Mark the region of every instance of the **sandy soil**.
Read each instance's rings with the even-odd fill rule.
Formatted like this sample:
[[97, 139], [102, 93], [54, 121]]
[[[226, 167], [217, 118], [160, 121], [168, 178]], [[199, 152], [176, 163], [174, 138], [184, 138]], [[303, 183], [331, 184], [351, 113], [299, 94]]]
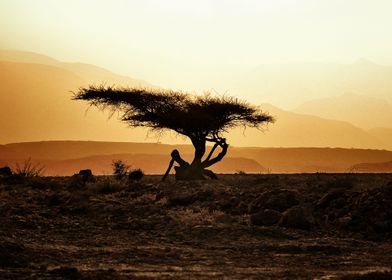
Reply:
[[[172, 177], [165, 183], [159, 182], [159, 177], [147, 176], [140, 182], [117, 181], [113, 178], [99, 177], [90, 182], [74, 177], [16, 178], [0, 178], [0, 279], [7, 279], [265, 279], [391, 279], [392, 251], [391, 201], [392, 197], [392, 174], [301, 174], [297, 175], [221, 175], [219, 181], [175, 182]], [[288, 215], [300, 207], [302, 211], [299, 216]]]

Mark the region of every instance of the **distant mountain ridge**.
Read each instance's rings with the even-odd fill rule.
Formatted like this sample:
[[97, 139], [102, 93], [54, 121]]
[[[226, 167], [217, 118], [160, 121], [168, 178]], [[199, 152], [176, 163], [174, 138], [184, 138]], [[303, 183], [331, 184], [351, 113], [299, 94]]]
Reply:
[[354, 172], [373, 173], [391, 173], [392, 171], [392, 161], [387, 161], [389, 162], [371, 163], [363, 163], [357, 164], [352, 166], [351, 169]]
[[379, 65], [368, 60], [361, 59], [351, 64], [313, 63], [281, 63], [261, 65], [251, 71], [246, 72], [243, 76], [233, 80], [233, 85], [230, 92], [247, 93], [252, 102], [257, 98], [273, 104], [277, 104], [286, 109], [296, 108], [306, 101], [323, 98], [331, 96], [339, 96], [346, 93], [353, 93], [386, 100], [392, 104], [392, 66], [387, 66]]
[[[249, 146], [276, 147], [331, 147], [354, 148], [361, 148], [386, 149], [388, 145], [377, 137], [370, 134], [366, 131], [347, 122], [336, 120], [332, 120], [319, 117], [312, 115], [300, 114], [282, 110], [270, 104], [262, 104], [260, 108], [277, 117], [276, 123], [269, 125], [265, 132], [258, 139], [254, 139]], [[234, 130], [230, 135], [240, 138], [243, 133], [241, 130]], [[256, 130], [252, 129], [247, 129], [244, 135], [257, 134]]]
[[[154, 143], [99, 142], [93, 141], [46, 141], [44, 142], [18, 143], [0, 145], [0, 165], [11, 165], [17, 162], [21, 163], [29, 157], [36, 162], [40, 162], [47, 167], [47, 175], [70, 175], [84, 168], [91, 168], [98, 174], [110, 174], [111, 170], [110, 164], [113, 159], [124, 159], [135, 168], [143, 168], [146, 172], [154, 174], [162, 174], [165, 170], [170, 159], [170, 152], [176, 147], [186, 160], [191, 160], [194, 148], [190, 145], [170, 145]], [[251, 173], [292, 173], [315, 172], [352, 172], [352, 166], [365, 162], [378, 163], [392, 161], [392, 151], [380, 150], [329, 148], [279, 148], [235, 147], [231, 146], [225, 159], [214, 167], [215, 171], [222, 173], [234, 173], [240, 171]]]
[[[94, 108], [88, 109], [87, 103], [71, 101], [72, 91], [76, 91], [82, 86], [93, 84], [111, 83], [121, 86], [150, 86], [148, 83], [114, 74], [104, 69], [90, 65], [75, 63], [63, 63], [51, 58], [37, 54], [14, 51], [0, 51], [0, 102], [3, 106], [0, 112], [0, 128], [7, 133], [0, 133], [0, 143], [25, 142], [44, 140], [59, 140], [63, 139], [111, 141], [153, 142], [157, 140], [168, 143], [178, 142], [187, 143], [184, 139], [173, 137], [169, 134], [160, 138], [146, 138], [147, 131], [143, 129], [127, 129], [127, 125], [118, 121], [115, 116], [109, 120], [107, 115]], [[392, 149], [392, 139], [374, 131], [367, 131], [344, 121], [332, 120], [316, 116], [289, 112], [268, 104], [262, 104], [261, 108], [277, 117], [277, 122], [268, 126], [264, 133], [254, 129], [235, 129], [226, 135], [229, 140], [229, 144], [236, 146], [275, 147], [327, 147]]]
[[370, 129], [378, 127], [388, 127], [392, 129], [392, 104], [382, 99], [351, 93], [345, 93], [344, 95], [329, 97], [308, 101], [297, 107], [294, 111], [298, 113], [316, 115], [324, 118], [345, 121], [353, 124], [360, 128]]
[[19, 63], [36, 64], [41, 64], [55, 67], [70, 71], [81, 78], [85, 83], [79, 86], [86, 86], [92, 83], [95, 84], [102, 84], [103, 82], [108, 85], [128, 85], [132, 86], [152, 88], [156, 87], [146, 81], [135, 79], [125, 76], [116, 74], [104, 68], [89, 64], [83, 63], [71, 63], [61, 62], [55, 59], [45, 55], [29, 52], [10, 50], [0, 50], [0, 61]]

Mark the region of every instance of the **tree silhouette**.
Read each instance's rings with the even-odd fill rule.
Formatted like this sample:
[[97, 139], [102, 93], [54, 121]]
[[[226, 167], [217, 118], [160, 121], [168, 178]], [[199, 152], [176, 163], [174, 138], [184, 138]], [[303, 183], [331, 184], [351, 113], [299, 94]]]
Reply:
[[[102, 110], [107, 109], [112, 113], [121, 112], [121, 120], [127, 123], [132, 127], [147, 127], [155, 131], [170, 130], [187, 137], [191, 140], [195, 150], [193, 161], [189, 163], [182, 159], [178, 150], [174, 150], [171, 154], [172, 159], [163, 179], [164, 180], [175, 162], [179, 165], [175, 167], [177, 179], [187, 180], [200, 179], [207, 177], [216, 178], [215, 174], [207, 168], [222, 160], [228, 149], [226, 139], [222, 137], [222, 133], [237, 126], [261, 128], [263, 124], [274, 121], [273, 117], [263, 112], [259, 108], [232, 97], [218, 97], [207, 94], [203, 96], [196, 96], [172, 91], [129, 88], [99, 87], [91, 86], [87, 88], [82, 88], [74, 95], [73, 100], [86, 100], [91, 106], [95, 106]], [[214, 144], [207, 156], [203, 159], [206, 153], [206, 142], [212, 142]], [[222, 148], [219, 154], [213, 157], [215, 151], [218, 147]]]

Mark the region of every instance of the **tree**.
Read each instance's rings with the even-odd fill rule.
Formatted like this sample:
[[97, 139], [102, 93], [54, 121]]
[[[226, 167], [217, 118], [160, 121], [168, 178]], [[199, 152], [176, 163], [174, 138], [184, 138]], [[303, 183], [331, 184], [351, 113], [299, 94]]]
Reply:
[[[189, 163], [182, 158], [178, 150], [174, 150], [171, 154], [172, 159], [163, 180], [164, 180], [175, 162], [179, 165], [175, 167], [177, 179], [189, 180], [194, 179], [201, 179], [206, 177], [216, 178], [215, 174], [207, 168], [222, 160], [228, 149], [228, 145], [222, 134], [232, 128], [239, 126], [261, 128], [265, 124], [274, 121], [273, 117], [264, 112], [259, 108], [232, 97], [219, 97], [208, 94], [201, 96], [190, 95], [184, 93], [165, 90], [154, 90], [130, 88], [99, 87], [91, 86], [87, 88], [82, 88], [74, 95], [73, 100], [86, 100], [91, 106], [95, 106], [102, 110], [107, 109], [113, 113], [117, 112], [121, 113], [121, 120], [127, 123], [132, 127], [147, 127], [155, 131], [171, 130], [190, 139], [195, 149], [193, 161]], [[203, 159], [206, 153], [206, 142], [214, 143], [207, 157]], [[221, 150], [219, 154], [213, 157], [215, 151], [219, 146]]]

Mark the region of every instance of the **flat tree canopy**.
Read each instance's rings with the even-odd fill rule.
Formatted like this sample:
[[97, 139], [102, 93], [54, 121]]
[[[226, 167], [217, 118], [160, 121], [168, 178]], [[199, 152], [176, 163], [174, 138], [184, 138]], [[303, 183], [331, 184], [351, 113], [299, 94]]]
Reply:
[[[176, 169], [177, 179], [199, 179], [205, 176], [215, 177], [214, 173], [205, 169], [222, 159], [226, 153], [228, 146], [221, 134], [237, 126], [261, 128], [266, 123], [274, 121], [273, 117], [263, 112], [260, 108], [234, 98], [226, 96], [215, 96], [208, 94], [201, 96], [192, 95], [168, 90], [157, 90], [134, 88], [93, 87], [81, 88], [72, 99], [88, 101], [90, 105], [103, 109], [108, 109], [111, 113], [120, 112], [121, 120], [133, 127], [146, 127], [156, 131], [171, 130], [190, 138], [195, 149], [195, 155], [193, 161], [189, 164], [181, 158], [177, 149], [172, 152], [171, 166], [175, 160], [180, 166]], [[205, 154], [207, 141], [215, 143], [206, 159], [202, 159]], [[217, 157], [211, 159], [214, 151], [219, 145], [223, 149]]]

